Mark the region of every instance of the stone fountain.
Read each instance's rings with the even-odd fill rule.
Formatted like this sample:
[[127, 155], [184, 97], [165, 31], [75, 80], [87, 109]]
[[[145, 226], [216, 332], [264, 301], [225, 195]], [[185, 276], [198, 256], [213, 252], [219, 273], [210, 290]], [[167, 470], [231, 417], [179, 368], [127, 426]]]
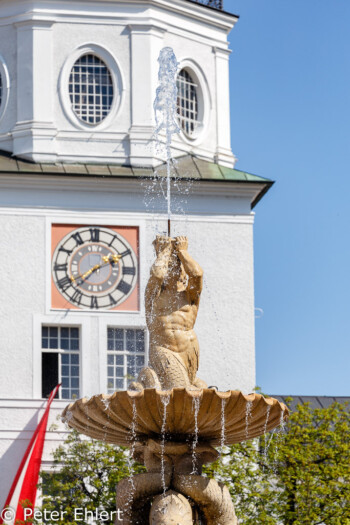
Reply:
[[262, 435], [280, 425], [288, 415], [288, 408], [276, 400], [256, 393], [245, 395], [238, 391], [219, 392], [214, 386], [210, 388], [196, 376], [199, 362], [199, 344], [194, 330], [203, 283], [203, 270], [188, 252], [188, 241], [186, 237], [157, 236], [154, 242], [156, 259], [151, 269], [145, 295], [146, 318], [150, 336], [149, 363], [141, 372], [128, 391], [118, 391], [111, 395], [97, 395], [89, 399], [81, 399], [65, 408], [63, 419], [70, 427], [90, 437], [130, 448], [130, 455], [146, 466], [147, 472], [122, 480], [117, 487], [116, 503], [123, 516], [122, 525], [237, 525], [237, 520], [229, 492], [226, 486], [201, 475], [202, 466], [215, 461], [219, 454], [214, 447], [233, 444]]

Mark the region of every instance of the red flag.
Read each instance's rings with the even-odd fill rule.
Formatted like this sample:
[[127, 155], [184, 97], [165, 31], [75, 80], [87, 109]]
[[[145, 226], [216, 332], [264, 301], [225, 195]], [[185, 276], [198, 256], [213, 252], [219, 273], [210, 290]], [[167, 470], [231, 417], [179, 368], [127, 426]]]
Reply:
[[[57, 385], [48, 398], [48, 402], [44, 413], [37, 427], [34, 432], [30, 442], [23, 457], [11, 487], [7, 498], [3, 510], [10, 504], [19, 479], [32, 449], [33, 448], [23, 482], [18, 503], [16, 515], [16, 520], [24, 521], [24, 510], [21, 504], [22, 501], [30, 502], [30, 506], [34, 509], [36, 497], [38, 480], [46, 431], [47, 423], [51, 404], [56, 395], [60, 385]], [[0, 525], [4, 522], [0, 516]]]

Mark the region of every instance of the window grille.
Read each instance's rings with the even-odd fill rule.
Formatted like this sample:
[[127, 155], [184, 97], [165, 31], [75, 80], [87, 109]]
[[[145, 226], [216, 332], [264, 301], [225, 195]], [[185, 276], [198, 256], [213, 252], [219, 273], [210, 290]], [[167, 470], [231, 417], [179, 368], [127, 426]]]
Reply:
[[92, 54], [85, 54], [76, 61], [72, 69], [69, 79], [69, 94], [72, 107], [74, 112], [80, 120], [91, 125], [95, 125], [105, 119], [109, 113], [113, 102], [114, 94], [113, 82], [111, 74], [106, 65], [100, 58]]
[[187, 70], [183, 69], [178, 75], [177, 80], [177, 87], [178, 91], [177, 98], [177, 111], [179, 123], [181, 128], [187, 136], [192, 136], [196, 129], [198, 122], [198, 106], [197, 85], [193, 80]]
[[195, 2], [195, 3], [199, 3], [207, 6], [212, 7], [219, 10], [223, 10], [223, 0], [191, 0]]
[[73, 399], [79, 397], [80, 369], [80, 343], [79, 328], [75, 327], [42, 326], [42, 398], [48, 397], [50, 393], [57, 384], [61, 382], [61, 387], [59, 390], [59, 397], [62, 399]]
[[112, 393], [116, 390], [126, 390], [131, 382], [136, 380], [139, 373], [145, 365], [145, 331], [140, 329], [107, 328], [107, 385], [108, 393]]

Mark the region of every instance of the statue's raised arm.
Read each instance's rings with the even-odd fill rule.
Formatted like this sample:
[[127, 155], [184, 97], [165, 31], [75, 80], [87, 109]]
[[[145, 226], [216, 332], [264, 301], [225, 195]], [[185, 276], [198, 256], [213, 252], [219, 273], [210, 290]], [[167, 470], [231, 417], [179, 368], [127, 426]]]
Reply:
[[153, 306], [155, 303], [161, 292], [162, 286], [168, 272], [169, 261], [171, 256], [173, 247], [172, 246], [171, 238], [158, 235], [153, 243], [156, 254], [156, 259], [151, 268], [149, 281], [148, 281], [145, 292], [145, 309], [148, 328], [152, 322], [153, 314]]
[[174, 243], [176, 252], [182, 265], [184, 270], [188, 277], [188, 283], [187, 290], [190, 295], [192, 303], [198, 306], [201, 292], [203, 287], [203, 271], [199, 264], [192, 258], [188, 252], [188, 241], [187, 237], [181, 236], [175, 238], [175, 242]]

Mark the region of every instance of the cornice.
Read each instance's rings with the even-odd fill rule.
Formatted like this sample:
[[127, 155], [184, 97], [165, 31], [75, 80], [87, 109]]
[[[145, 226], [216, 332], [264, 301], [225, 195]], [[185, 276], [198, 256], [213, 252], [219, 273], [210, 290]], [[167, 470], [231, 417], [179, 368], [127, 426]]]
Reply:
[[[200, 21], [211, 26], [229, 33], [239, 18], [235, 15], [232, 15], [224, 11], [209, 9], [205, 6], [184, 0], [129, 0], [125, 2], [119, 2], [115, 0], [106, 0], [102, 1], [94, 0], [87, 3], [86, 0], [75, 0], [75, 2], [67, 2], [63, 0], [34, 0], [29, 3], [23, 3], [23, 13], [19, 12], [18, 6], [20, 3], [14, 0], [0, 6], [0, 24], [26, 24], [29, 20], [44, 21], [53, 23], [61, 21], [74, 21], [92, 18], [98, 23], [98, 19], [104, 19], [104, 23], [114, 23], [118, 20], [127, 24], [127, 19], [132, 25], [138, 17], [141, 25], [145, 18], [135, 13], [127, 13], [128, 8], [137, 6], [139, 12], [144, 8], [144, 15], [148, 16], [151, 8], [159, 9], [176, 13], [196, 22]], [[119, 5], [120, 9], [109, 10], [111, 6]], [[82, 3], [85, 11], [78, 12]]]
[[[148, 181], [146, 177], [125, 177], [111, 176], [107, 177], [81, 174], [73, 175], [66, 175], [28, 174], [10, 174], [0, 173], [0, 190], [29, 191], [45, 191], [56, 192], [64, 190], [68, 191], [81, 192], [83, 184], [84, 192], [97, 194], [101, 192], [115, 193], [128, 195], [132, 194], [141, 198], [145, 193], [148, 184], [153, 187], [152, 179]], [[191, 184], [191, 196], [246, 199], [250, 201], [252, 209], [269, 188], [270, 184], [262, 182], [244, 182], [195, 180]], [[172, 191], [174, 197], [181, 194], [175, 184]], [[46, 215], [47, 211], [43, 210]]]

